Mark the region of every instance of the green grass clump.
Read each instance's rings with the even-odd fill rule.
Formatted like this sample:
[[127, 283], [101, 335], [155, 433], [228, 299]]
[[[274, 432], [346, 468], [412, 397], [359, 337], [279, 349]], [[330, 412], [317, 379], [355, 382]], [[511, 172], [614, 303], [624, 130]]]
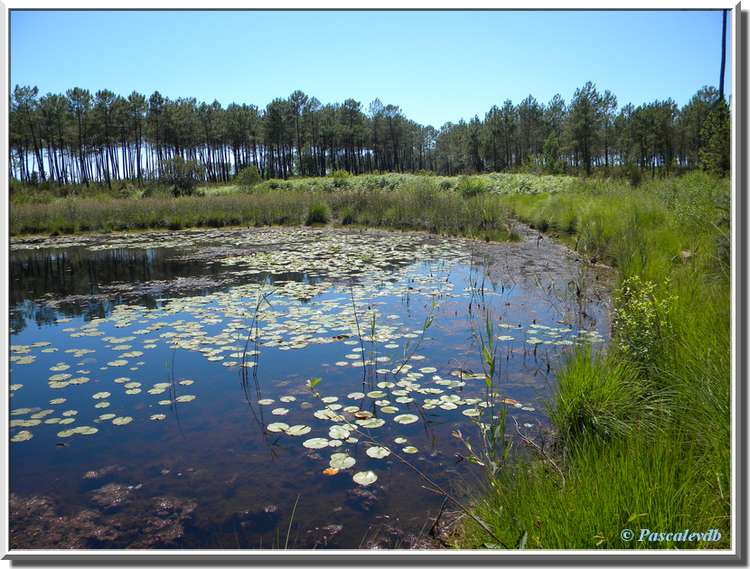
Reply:
[[[729, 266], [725, 246], [728, 239], [728, 181], [695, 173], [678, 178], [646, 181], [635, 189], [626, 181], [596, 180], [574, 182], [567, 192], [507, 195], [504, 200], [520, 218], [564, 239], [584, 257], [616, 266], [621, 278], [616, 288], [612, 340], [607, 354], [594, 357], [585, 352], [576, 353], [558, 374], [558, 388], [549, 413], [557, 436], [551, 455], [534, 460], [522, 457], [493, 480], [484, 496], [475, 502], [475, 511], [505, 543], [517, 543], [525, 533], [527, 548], [609, 548], [728, 547], [730, 543], [730, 463], [731, 311]], [[637, 532], [643, 527], [659, 532], [720, 529], [722, 541], [689, 543], [622, 541], [619, 534], [625, 527]], [[468, 521], [459, 545], [470, 547], [481, 546], [489, 540], [485, 531]], [[558, 464], [563, 476], [548, 461]]]
[[583, 438], [605, 442], [617, 437], [629, 435], [637, 428], [641, 431], [653, 432], [654, 412], [658, 412], [660, 396], [650, 393], [649, 386], [640, 378], [636, 368], [615, 358], [594, 357], [587, 351], [574, 355], [558, 377], [559, 385], [555, 401], [550, 410], [550, 418], [557, 427], [562, 445]]
[[347, 206], [343, 206], [338, 213], [338, 220], [341, 225], [350, 225], [355, 223], [357, 219], [357, 215], [355, 210], [351, 207]]
[[478, 196], [487, 192], [488, 190], [488, 184], [482, 177], [462, 176], [458, 182], [456, 188], [463, 197], [468, 198]]
[[[710, 479], [710, 464], [692, 444], [685, 434], [673, 433], [673, 437], [636, 434], [602, 444], [582, 442], [570, 448], [563, 468], [565, 479], [546, 463], [539, 461], [520, 461], [501, 473], [494, 488], [475, 504], [475, 512], [488, 523], [505, 543], [519, 544], [525, 534], [527, 548], [554, 549], [595, 549], [726, 548], [731, 541], [727, 514], [729, 487]], [[642, 528], [649, 528], [653, 531], [681, 531], [688, 527], [698, 532], [717, 527], [722, 535], [721, 541], [683, 543], [637, 541]], [[467, 524], [460, 544], [465, 547], [482, 547], [493, 543], [485, 532], [473, 524]], [[635, 532], [636, 538], [630, 541], [621, 539], [621, 531], [626, 528]]]
[[326, 224], [330, 221], [330, 212], [328, 206], [324, 203], [316, 202], [310, 205], [305, 222], [307, 226]]

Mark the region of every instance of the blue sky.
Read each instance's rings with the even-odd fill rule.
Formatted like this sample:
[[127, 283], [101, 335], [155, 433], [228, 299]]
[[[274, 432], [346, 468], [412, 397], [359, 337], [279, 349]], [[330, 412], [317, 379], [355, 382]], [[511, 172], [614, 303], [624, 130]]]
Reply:
[[[125, 96], [135, 89], [147, 95], [156, 90], [169, 97], [190, 96], [207, 101], [265, 104], [298, 88], [326, 103], [353, 97], [367, 106], [375, 97], [400, 106], [410, 119], [437, 127], [446, 122], [479, 115], [508, 98], [517, 103], [529, 94], [546, 103], [558, 91], [567, 101], [587, 79], [615, 93], [621, 105], [671, 97], [682, 106], [703, 84], [718, 86], [721, 34], [721, 11], [643, 11], [349, 12], [282, 12], [15, 11], [11, 13], [11, 84], [37, 85], [41, 92], [62, 92], [76, 85], [95, 91], [106, 87]], [[728, 57], [726, 93], [731, 89]]]

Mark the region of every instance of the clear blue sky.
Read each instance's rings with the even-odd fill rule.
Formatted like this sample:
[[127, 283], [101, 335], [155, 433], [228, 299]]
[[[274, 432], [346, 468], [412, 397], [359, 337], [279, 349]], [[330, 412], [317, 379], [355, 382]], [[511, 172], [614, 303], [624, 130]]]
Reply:
[[[529, 94], [546, 103], [557, 91], [568, 101], [577, 87], [589, 80], [615, 93], [620, 105], [670, 97], [682, 106], [703, 84], [718, 86], [721, 34], [721, 11], [649, 11], [627, 12], [542, 11], [452, 12], [197, 12], [15, 11], [11, 13], [11, 84], [37, 85], [41, 92], [62, 92], [76, 85], [94, 91], [104, 88], [126, 95], [135, 89], [147, 95], [156, 90], [169, 97], [190, 96], [207, 101], [265, 104], [298, 88], [326, 103], [353, 97], [367, 106], [373, 98], [399, 105], [410, 119], [435, 126], [480, 114], [509, 97], [516, 103]], [[731, 91], [728, 56], [726, 93]]]

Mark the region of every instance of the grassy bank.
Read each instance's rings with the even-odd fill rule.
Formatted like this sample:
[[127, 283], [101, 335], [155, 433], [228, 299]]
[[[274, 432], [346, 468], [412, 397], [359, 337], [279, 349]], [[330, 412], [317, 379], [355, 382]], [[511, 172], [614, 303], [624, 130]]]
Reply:
[[68, 198], [45, 204], [20, 204], [11, 206], [10, 235], [41, 233], [68, 234], [92, 231], [101, 232], [152, 229], [177, 229], [196, 227], [251, 226], [320, 224], [363, 225], [373, 227], [423, 230], [435, 233], [501, 240], [514, 238], [508, 220], [508, 209], [494, 196], [484, 195], [465, 198], [456, 193], [437, 190], [423, 183], [416, 183], [395, 191], [374, 190], [370, 191], [347, 190], [329, 193], [311, 190], [257, 190], [250, 193], [195, 197], [169, 198], [117, 199]]
[[[549, 412], [558, 437], [551, 455], [563, 474], [545, 460], [521, 461], [505, 468], [474, 508], [505, 543], [522, 543], [531, 548], [615, 548], [728, 547], [730, 543], [730, 316], [728, 183], [695, 173], [682, 178], [649, 183], [635, 191], [617, 183], [600, 181], [578, 184], [570, 191], [553, 195], [511, 196], [504, 200], [518, 216], [541, 229], [560, 236], [587, 257], [611, 263], [619, 269], [621, 281], [616, 291], [613, 342], [607, 354], [593, 359], [585, 352], [574, 355], [559, 376], [559, 387]], [[685, 543], [637, 541], [644, 527], [656, 532], [720, 529], [722, 541]], [[481, 529], [468, 523], [459, 545], [480, 548], [489, 540]], [[636, 532], [633, 541], [622, 540], [620, 533], [626, 528]]]
[[516, 194], [532, 195], [562, 191], [571, 184], [572, 178], [564, 177], [499, 174], [460, 178], [389, 174], [376, 176], [265, 181], [247, 190], [231, 186], [198, 188], [197, 195], [176, 198], [163, 188], [87, 188], [18, 189], [11, 194], [10, 235], [42, 233], [69, 234], [90, 231], [103, 232], [129, 230], [235, 226], [294, 225], [318, 223], [424, 230], [436, 233], [499, 240], [514, 239], [508, 220], [508, 209], [501, 198]]

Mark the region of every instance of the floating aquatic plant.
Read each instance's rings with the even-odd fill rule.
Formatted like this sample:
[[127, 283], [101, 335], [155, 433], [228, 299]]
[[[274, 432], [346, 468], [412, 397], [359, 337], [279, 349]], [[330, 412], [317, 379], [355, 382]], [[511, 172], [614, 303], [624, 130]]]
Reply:
[[126, 425], [133, 421], [133, 418], [129, 416], [119, 416], [121, 417], [117, 417], [112, 420], [112, 424], [119, 426]]
[[25, 430], [20, 430], [11, 437], [11, 442], [22, 442], [32, 439], [33, 435], [31, 431]]
[[338, 470], [343, 470], [351, 468], [357, 462], [354, 458], [349, 455], [345, 453], [333, 453], [330, 458], [329, 463], [331, 468], [334, 468]]
[[359, 472], [353, 475], [353, 481], [358, 484], [363, 486], [367, 486], [372, 484], [377, 481], [378, 477], [374, 472], [370, 471], [362, 471], [364, 472]]
[[295, 425], [286, 429], [286, 433], [292, 436], [302, 436], [311, 432], [311, 427], [304, 425]]
[[398, 415], [392, 420], [397, 423], [404, 425], [411, 424], [417, 422], [419, 418], [415, 415], [411, 414], [404, 414]]
[[369, 457], [379, 459], [385, 458], [391, 454], [391, 452], [388, 448], [380, 446], [372, 446], [367, 449], [366, 453]]

